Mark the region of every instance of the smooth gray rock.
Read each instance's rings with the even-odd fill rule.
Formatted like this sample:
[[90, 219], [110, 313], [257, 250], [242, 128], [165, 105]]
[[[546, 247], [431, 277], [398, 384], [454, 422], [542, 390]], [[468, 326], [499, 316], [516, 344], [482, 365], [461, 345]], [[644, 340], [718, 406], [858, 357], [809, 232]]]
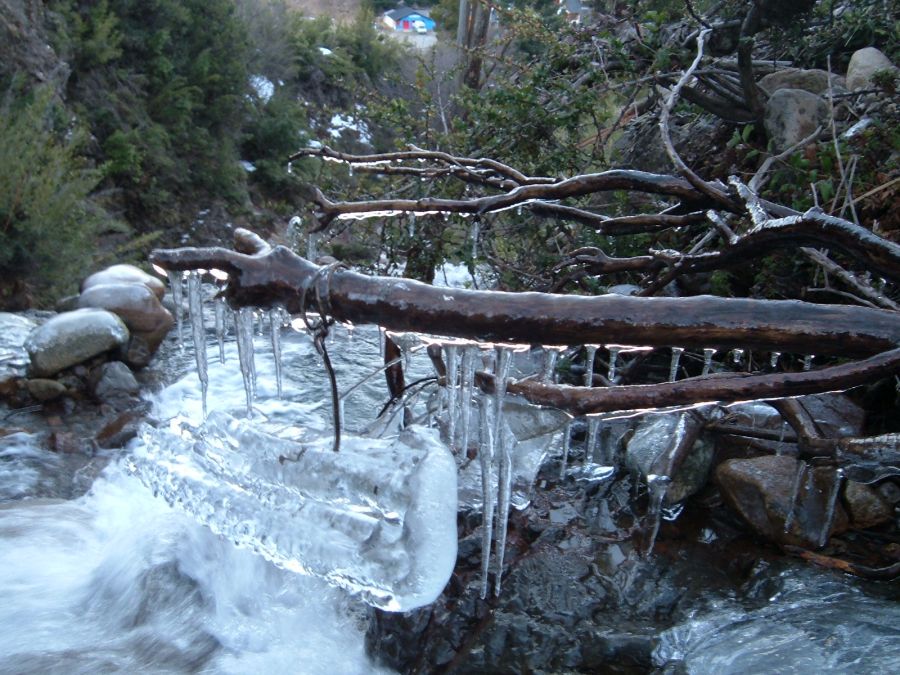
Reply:
[[863, 528], [873, 527], [891, 521], [893, 517], [893, 506], [878, 491], [871, 486], [853, 481], [847, 481], [844, 490], [844, 500], [850, 520], [854, 527]]
[[105, 402], [135, 395], [139, 392], [140, 386], [132, 372], [125, 363], [118, 361], [103, 363], [96, 371], [96, 382], [94, 386], [94, 395], [100, 400]]
[[896, 70], [889, 58], [877, 48], [867, 47], [856, 51], [851, 57], [848, 67], [846, 79], [847, 87], [850, 91], [870, 88], [873, 84], [872, 77], [876, 72], [883, 70]]
[[[818, 95], [827, 95], [829, 83], [829, 75], [827, 71], [819, 69], [786, 68], [763, 76], [757, 84], [770, 96], [780, 89], [794, 89], [803, 90]], [[846, 85], [844, 77], [831, 73], [831, 81], [832, 89], [843, 90]]]
[[812, 134], [815, 129], [827, 120], [828, 108], [826, 101], [819, 96], [800, 89], [778, 89], [768, 100], [765, 107], [764, 126], [769, 137], [773, 142], [774, 152], [780, 152], [792, 146]]
[[[131, 365], [142, 366], [146, 364], [174, 323], [171, 313], [163, 307], [158, 296], [147, 286], [140, 283], [122, 282], [120, 283], [96, 284], [84, 290], [78, 300], [79, 307], [93, 307], [105, 309], [118, 315], [125, 323], [133, 337], [141, 340], [142, 346], [140, 353], [147, 357], [140, 359], [126, 357]], [[134, 350], [129, 349], [129, 355]]]
[[82, 309], [57, 315], [33, 331], [26, 341], [25, 346], [31, 361], [31, 373], [37, 377], [46, 377], [54, 375], [64, 369], [127, 343], [129, 336], [128, 329], [117, 315], [109, 311], [98, 309]]
[[126, 264], [117, 264], [95, 273], [86, 278], [82, 283], [81, 289], [82, 293], [93, 286], [110, 284], [137, 283], [144, 285], [156, 295], [161, 301], [166, 289], [163, 281], [132, 265]]

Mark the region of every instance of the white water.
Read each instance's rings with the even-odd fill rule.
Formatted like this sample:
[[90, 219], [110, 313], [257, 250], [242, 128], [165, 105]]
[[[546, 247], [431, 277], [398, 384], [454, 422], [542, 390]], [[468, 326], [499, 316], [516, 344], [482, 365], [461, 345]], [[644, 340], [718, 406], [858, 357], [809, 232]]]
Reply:
[[[366, 606], [344, 591], [315, 578], [288, 572], [197, 523], [195, 519], [158, 499], [116, 459], [85, 497], [69, 501], [28, 498], [69, 494], [60, 473], [71, 483], [68, 456], [46, 452], [29, 434], [14, 434], [0, 440], [0, 532], [0, 673], [196, 672], [219, 673], [379, 673], [363, 652]], [[308, 337], [285, 335], [285, 401], [277, 399], [271, 350], [265, 337], [255, 340], [260, 371], [253, 421], [298, 439], [329, 433], [330, 403], [325, 406], [327, 380]], [[209, 408], [245, 414], [244, 387], [233, 341], [225, 344], [227, 363], [209, 362]], [[196, 373], [192, 370], [153, 399], [158, 418], [174, 417], [197, 424], [202, 416], [202, 390]], [[372, 402], [384, 397], [380, 381], [360, 387], [349, 399], [357, 412], [363, 407], [370, 418]], [[379, 348], [371, 334], [368, 340], [354, 339], [355, 362], [373, 363]], [[339, 380], [347, 387], [355, 380], [357, 366], [345, 360], [336, 362]], [[174, 349], [169, 354], [188, 368], [193, 358]], [[128, 457], [127, 450], [116, 450], [116, 457]]]

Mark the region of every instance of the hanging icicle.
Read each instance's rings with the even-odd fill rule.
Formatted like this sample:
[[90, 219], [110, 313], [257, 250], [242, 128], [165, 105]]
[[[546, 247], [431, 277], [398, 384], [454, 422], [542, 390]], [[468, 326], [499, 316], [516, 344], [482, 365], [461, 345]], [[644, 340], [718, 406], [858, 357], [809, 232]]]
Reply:
[[671, 482], [671, 478], [663, 475], [652, 475], [647, 476], [649, 495], [649, 503], [647, 517], [650, 528], [645, 551], [645, 557], [649, 557], [654, 549], [660, 526], [663, 515], [663, 504]]
[[827, 502], [826, 511], [817, 543], [820, 548], [825, 546], [830, 535], [835, 516], [838, 498], [843, 481], [844, 474], [842, 468], [837, 468], [832, 483]]
[[585, 345], [586, 355], [585, 363], [584, 386], [589, 387], [593, 387], [593, 377], [596, 354], [599, 345]]
[[170, 285], [172, 293], [175, 312], [177, 335], [179, 346], [182, 352], [184, 351], [183, 309], [183, 277], [181, 271], [167, 270], [167, 275]]
[[806, 462], [800, 461], [797, 466], [793, 481], [790, 500], [787, 514], [785, 518], [784, 527], [784, 532], [789, 534], [793, 522], [801, 488], [803, 479], [807, 472], [807, 466]]
[[243, 380], [246, 398], [247, 416], [252, 418], [252, 403], [255, 396], [255, 385], [253, 377], [254, 366], [253, 339], [253, 313], [251, 308], [243, 307], [234, 313], [235, 321], [235, 330], [237, 341], [239, 362]]
[[552, 385], [555, 381], [556, 368], [559, 352], [557, 348], [545, 346], [543, 354], [543, 361], [541, 373], [541, 382]]
[[806, 371], [810, 370], [811, 368], [814, 355], [805, 355], [803, 362], [803, 370]]
[[448, 423], [447, 431], [448, 435], [448, 444], [451, 450], [455, 448], [456, 432], [457, 392], [459, 361], [458, 349], [456, 344], [445, 344], [444, 349], [446, 364], [446, 384], [445, 389], [446, 395]]
[[669, 374], [669, 381], [672, 382], [676, 381], [681, 357], [685, 349], [681, 347], [673, 347], [672, 350]]
[[616, 346], [609, 346], [609, 356], [608, 373], [607, 378], [609, 382], [614, 384], [617, 368], [617, 359], [621, 348]]
[[701, 375], [707, 375], [710, 373], [712, 364], [712, 358], [716, 350], [711, 348], [706, 348], [703, 350], [704, 354], [704, 362], [703, 369]]
[[494, 506], [496, 498], [492, 476], [493, 452], [493, 442], [492, 423], [490, 417], [490, 403], [486, 397], [480, 397], [480, 437], [479, 458], [481, 473], [483, 515], [482, 520], [482, 538], [481, 583], [480, 598], [485, 600], [488, 591], [491, 547], [493, 528], [493, 518]]
[[771, 353], [770, 358], [770, 368], [774, 370], [777, 368], [780, 356], [780, 352], [775, 351]]
[[565, 478], [568, 462], [571, 440], [571, 427], [572, 423], [570, 420], [565, 426], [563, 430], [563, 440], [562, 457], [559, 476], [561, 481]]
[[508, 524], [511, 500], [512, 470], [512, 450], [515, 443], [515, 439], [507, 426], [500, 424], [500, 433], [495, 445], [499, 458], [496, 528], [496, 559], [494, 585], [494, 594], [499, 598], [501, 585], [508, 529]]
[[471, 404], [474, 392], [474, 382], [476, 363], [476, 359], [478, 355], [478, 348], [474, 346], [467, 346], [463, 349], [460, 394], [460, 450], [464, 457], [467, 453], [470, 431]]
[[220, 363], [225, 363], [225, 351], [224, 347], [225, 337], [225, 315], [227, 307], [224, 297], [215, 297], [214, 301], [215, 333], [217, 338], [219, 358]]
[[202, 414], [204, 421], [207, 416], [208, 377], [205, 326], [203, 320], [203, 312], [200, 274], [193, 270], [188, 277], [188, 298], [190, 319], [198, 377], [201, 384], [202, 406]]
[[583, 463], [586, 465], [591, 463], [595, 463], [597, 446], [601, 419], [595, 416], [590, 416], [588, 419], [588, 436], [587, 436]]
[[282, 314], [282, 309], [278, 307], [269, 310], [272, 349], [275, 368], [277, 396], [283, 398], [283, 368], [281, 342]]

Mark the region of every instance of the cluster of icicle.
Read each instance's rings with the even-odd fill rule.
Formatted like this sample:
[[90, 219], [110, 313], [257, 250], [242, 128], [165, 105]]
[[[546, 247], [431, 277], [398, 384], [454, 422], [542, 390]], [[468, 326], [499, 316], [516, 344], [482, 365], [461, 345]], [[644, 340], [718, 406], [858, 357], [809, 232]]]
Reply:
[[[480, 466], [483, 516], [481, 598], [488, 595], [493, 543], [494, 593], [499, 595], [505, 553], [512, 487], [512, 454], [515, 438], [503, 419], [503, 400], [514, 352], [529, 349], [521, 345], [500, 345], [428, 337], [420, 334], [405, 333], [390, 335], [402, 349], [404, 368], [408, 372], [411, 355], [428, 343], [441, 345], [446, 368], [445, 384], [435, 409], [430, 411], [431, 421], [446, 419], [447, 441], [452, 451], [467, 454], [472, 434], [473, 424], [477, 426], [477, 455]], [[302, 319], [294, 319], [281, 307], [262, 312], [246, 306], [233, 312], [220, 296], [214, 299], [215, 332], [220, 362], [225, 360], [224, 340], [232, 321], [246, 397], [247, 416], [252, 418], [256, 384], [253, 341], [254, 331], [262, 332], [264, 322], [268, 324], [274, 361], [278, 397], [282, 396], [281, 330], [288, 324], [301, 331]], [[195, 349], [197, 372], [201, 385], [205, 418], [208, 382], [206, 345], [200, 270], [187, 273], [168, 271], [176, 312], [176, 322], [179, 340], [183, 338], [183, 282], [186, 276], [190, 327]], [[592, 479], [603, 480], [615, 474], [615, 461], [608, 443], [604, 441], [604, 416], [589, 416], [583, 468], [590, 470]], [[588, 344], [584, 346], [586, 356], [584, 386], [593, 386], [596, 354], [601, 347], [609, 351], [607, 381], [616, 383], [619, 355], [631, 352], [650, 351], [650, 347]], [[647, 550], [651, 552], [664, 510], [663, 505], [671, 477], [663, 475], [648, 476], [650, 537]], [[545, 346], [540, 378], [545, 382], [554, 382], [558, 357], [566, 347]], [[476, 369], [494, 374], [496, 385], [493, 395], [485, 395], [475, 385]], [[568, 468], [571, 430], [567, 426], [562, 435], [563, 441], [560, 478], [564, 477]], [[684, 348], [671, 348], [669, 382], [677, 379]], [[704, 349], [702, 375], [712, 372], [715, 349]], [[731, 352], [734, 364], [742, 363], [744, 351], [737, 348]], [[773, 351], [769, 367], [776, 368], [780, 354]], [[809, 369], [812, 357], [806, 357], [803, 369]], [[795, 492], [800, 491], [798, 478]]]

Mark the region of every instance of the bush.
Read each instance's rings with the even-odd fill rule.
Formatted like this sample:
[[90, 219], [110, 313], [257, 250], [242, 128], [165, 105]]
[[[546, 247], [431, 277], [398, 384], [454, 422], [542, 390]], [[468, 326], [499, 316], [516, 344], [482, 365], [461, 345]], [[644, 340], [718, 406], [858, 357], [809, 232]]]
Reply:
[[23, 280], [34, 290], [37, 301], [46, 302], [71, 289], [80, 279], [79, 272], [90, 264], [93, 236], [106, 216], [90, 203], [88, 196], [100, 179], [100, 172], [84, 165], [77, 152], [81, 136], [77, 129], [59, 128], [59, 110], [48, 86], [17, 97], [20, 88], [14, 85], [5, 95], [0, 112], [0, 277], [8, 288]]

